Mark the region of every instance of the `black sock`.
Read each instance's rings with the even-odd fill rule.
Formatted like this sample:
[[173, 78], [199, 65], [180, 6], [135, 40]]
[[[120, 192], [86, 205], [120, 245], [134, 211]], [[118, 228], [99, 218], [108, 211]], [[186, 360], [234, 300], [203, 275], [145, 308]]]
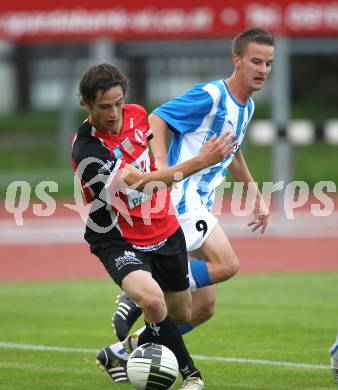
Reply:
[[184, 343], [182, 336], [173, 322], [168, 315], [162, 322], [151, 324], [145, 322], [146, 326], [145, 330], [139, 335], [138, 344], [141, 345], [148, 342], [152, 342], [164, 345], [170, 349], [175, 355], [178, 361], [180, 371], [184, 379], [190, 376], [196, 376], [201, 377], [201, 374], [195, 366]]

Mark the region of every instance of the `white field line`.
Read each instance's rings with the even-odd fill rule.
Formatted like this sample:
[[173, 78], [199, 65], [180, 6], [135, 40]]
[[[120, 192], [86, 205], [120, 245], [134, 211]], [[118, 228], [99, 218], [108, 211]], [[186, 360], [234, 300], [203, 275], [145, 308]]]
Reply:
[[[264, 365], [269, 365], [287, 367], [297, 368], [314, 369], [323, 369], [328, 370], [330, 366], [319, 364], [311, 364], [291, 362], [268, 360], [237, 358], [222, 357], [212, 356], [196, 355], [192, 355], [193, 359], [204, 361], [208, 361], [226, 363], [237, 363], [241, 364]], [[74, 348], [54, 346], [48, 346], [28, 344], [23, 344], [7, 342], [0, 342], [0, 349], [15, 349], [37, 351], [56, 351], [68, 353], [92, 353], [96, 354], [98, 351], [97, 349], [79, 348]]]

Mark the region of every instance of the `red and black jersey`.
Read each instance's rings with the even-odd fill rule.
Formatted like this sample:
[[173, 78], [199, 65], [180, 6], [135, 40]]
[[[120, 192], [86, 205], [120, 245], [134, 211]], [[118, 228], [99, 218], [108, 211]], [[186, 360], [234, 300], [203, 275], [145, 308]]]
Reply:
[[144, 246], [155, 244], [165, 239], [174, 233], [179, 227], [170, 199], [168, 188], [153, 193], [151, 197], [142, 192], [129, 188], [118, 188], [119, 184], [118, 178], [124, 166], [129, 164], [144, 172], [149, 172], [156, 169], [148, 148], [147, 143], [152, 136], [145, 110], [140, 106], [132, 104], [125, 104], [123, 111], [123, 126], [120, 134], [106, 134], [93, 127], [88, 120], [83, 123], [74, 138], [72, 153], [72, 159], [73, 167], [80, 179], [86, 200], [91, 203], [91, 210], [87, 222], [85, 238], [90, 241], [97, 239], [122, 237], [133, 244]]

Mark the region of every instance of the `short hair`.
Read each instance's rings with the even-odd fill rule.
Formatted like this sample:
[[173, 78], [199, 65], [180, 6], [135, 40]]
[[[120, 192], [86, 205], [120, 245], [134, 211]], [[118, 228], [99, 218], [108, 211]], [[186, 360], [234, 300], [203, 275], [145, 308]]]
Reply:
[[241, 57], [243, 57], [247, 44], [251, 42], [255, 42], [259, 44], [264, 44], [270, 46], [275, 46], [275, 39], [271, 33], [261, 28], [250, 28], [235, 36], [232, 42], [232, 55], [238, 55]]
[[83, 102], [91, 104], [95, 102], [98, 90], [102, 92], [102, 94], [109, 90], [111, 88], [117, 86], [121, 86], [124, 96], [127, 89], [127, 79], [125, 75], [121, 72], [114, 66], [106, 63], [102, 63], [97, 65], [91, 66], [83, 75], [79, 85], [79, 88], [81, 103]]

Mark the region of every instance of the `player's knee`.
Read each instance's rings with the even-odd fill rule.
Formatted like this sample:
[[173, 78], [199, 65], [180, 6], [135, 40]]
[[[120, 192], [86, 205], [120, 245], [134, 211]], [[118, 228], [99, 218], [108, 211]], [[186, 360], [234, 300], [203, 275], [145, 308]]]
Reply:
[[198, 309], [193, 312], [192, 318], [192, 322], [194, 326], [200, 325], [201, 324], [207, 321], [214, 315], [215, 311], [215, 299], [211, 298], [210, 299], [204, 302], [203, 305], [199, 306]]
[[231, 257], [231, 260], [226, 263], [221, 271], [221, 277], [223, 281], [227, 280], [231, 278], [237, 274], [239, 270], [239, 264], [237, 258], [235, 256]]
[[202, 308], [201, 315], [202, 322], [204, 322], [208, 320], [213, 316], [215, 312], [215, 308], [214, 304], [208, 304], [210, 305], [206, 305]]
[[217, 263], [217, 281], [215, 282], [221, 282], [227, 280], [231, 278], [237, 274], [239, 270], [239, 264], [236, 256], [234, 255], [228, 257]]
[[164, 298], [163, 294], [144, 294], [141, 298], [138, 304], [141, 308], [146, 318], [152, 322], [159, 322], [163, 320], [163, 318], [166, 314], [166, 307]]
[[202, 307], [201, 308], [199, 314], [200, 323], [207, 321], [214, 315], [215, 311], [215, 307], [213, 304], [209, 304]]

